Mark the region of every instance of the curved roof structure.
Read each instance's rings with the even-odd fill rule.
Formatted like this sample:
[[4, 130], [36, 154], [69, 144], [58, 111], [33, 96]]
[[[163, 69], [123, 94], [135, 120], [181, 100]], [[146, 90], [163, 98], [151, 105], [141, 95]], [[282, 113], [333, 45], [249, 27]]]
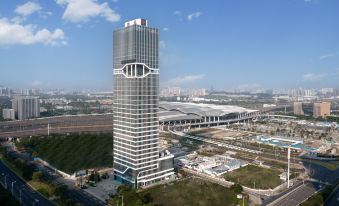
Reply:
[[[198, 118], [212, 116], [225, 116], [229, 114], [249, 113], [259, 111], [257, 110], [250, 110], [242, 107], [229, 105], [216, 105], [212, 104], [192, 103], [170, 102], [160, 102], [159, 105], [160, 110], [159, 114], [159, 118], [162, 119], [169, 119], [172, 117], [178, 117], [178, 118], [183, 116], [191, 115], [191, 118]], [[168, 112], [172, 112], [173, 113], [168, 113]], [[165, 117], [167, 116], [168, 118]]]

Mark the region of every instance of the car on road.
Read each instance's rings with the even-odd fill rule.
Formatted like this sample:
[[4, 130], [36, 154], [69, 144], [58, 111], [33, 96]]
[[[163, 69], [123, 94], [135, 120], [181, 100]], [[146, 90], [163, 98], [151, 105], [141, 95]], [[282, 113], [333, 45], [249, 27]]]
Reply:
[[87, 189], [89, 187], [87, 185], [83, 185], [79, 188], [83, 189]]

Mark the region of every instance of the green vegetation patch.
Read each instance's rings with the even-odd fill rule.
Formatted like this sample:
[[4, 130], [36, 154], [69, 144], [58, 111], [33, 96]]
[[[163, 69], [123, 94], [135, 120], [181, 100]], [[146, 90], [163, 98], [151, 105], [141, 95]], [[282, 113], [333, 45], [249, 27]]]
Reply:
[[240, 202], [236, 197], [236, 193], [232, 190], [213, 183], [207, 182], [197, 178], [191, 178], [164, 185], [160, 185], [146, 190], [142, 192], [143, 196], [150, 197], [155, 205], [170, 206], [203, 206], [207, 205], [220, 206], [236, 205]]
[[113, 142], [112, 142], [112, 134], [72, 134], [68, 135], [55, 135], [48, 137], [35, 137], [24, 139], [16, 146], [23, 147], [34, 156], [37, 156], [48, 162], [55, 167], [63, 171], [71, 174], [77, 171], [84, 169], [93, 168], [112, 167], [113, 158], [112, 153]]
[[282, 182], [279, 177], [280, 172], [278, 170], [274, 169], [265, 168], [257, 166], [252, 165], [248, 165], [246, 166], [241, 168], [225, 174], [224, 176], [226, 180], [241, 184], [241, 185], [246, 186], [252, 188], [254, 188], [255, 184], [255, 188], [265, 189], [269, 189], [270, 188], [272, 189], [281, 184]]

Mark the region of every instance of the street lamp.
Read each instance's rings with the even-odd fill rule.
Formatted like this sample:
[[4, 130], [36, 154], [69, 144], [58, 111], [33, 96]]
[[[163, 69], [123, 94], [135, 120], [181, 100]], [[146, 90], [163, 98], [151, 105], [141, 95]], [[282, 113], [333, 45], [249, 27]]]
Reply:
[[2, 173], [2, 174], [4, 177], [5, 183], [4, 181], [5, 185], [5, 189], [7, 189], [7, 174]]
[[36, 198], [32, 205], [35, 206], [36, 203], [39, 203], [39, 200], [37, 199]]
[[16, 181], [14, 181], [10, 184], [12, 184], [12, 194], [14, 194], [14, 183], [16, 183]]
[[22, 190], [25, 188], [21, 188], [19, 191], [19, 196], [20, 204], [22, 204]]

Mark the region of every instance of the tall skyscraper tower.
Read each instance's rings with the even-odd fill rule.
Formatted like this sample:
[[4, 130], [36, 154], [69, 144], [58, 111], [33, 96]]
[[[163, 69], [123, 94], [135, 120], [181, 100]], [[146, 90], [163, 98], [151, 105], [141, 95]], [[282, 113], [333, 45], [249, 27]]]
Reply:
[[159, 151], [159, 125], [157, 111], [158, 113], [159, 89], [159, 33], [158, 29], [148, 27], [147, 20], [143, 19], [136, 19], [125, 23], [125, 27], [114, 31], [113, 41], [114, 53], [114, 64], [113, 68], [114, 78], [113, 132], [113, 152], [115, 179], [127, 184], [137, 187], [148, 185], [163, 180], [173, 177], [174, 173], [173, 166], [173, 156], [167, 151], [163, 152]]

